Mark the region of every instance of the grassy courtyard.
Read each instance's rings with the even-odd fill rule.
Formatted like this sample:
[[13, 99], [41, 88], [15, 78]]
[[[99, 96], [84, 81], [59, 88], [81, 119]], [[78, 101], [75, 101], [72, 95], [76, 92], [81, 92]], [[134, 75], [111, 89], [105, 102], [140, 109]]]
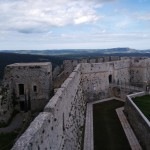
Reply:
[[150, 120], [150, 95], [144, 95], [146, 96], [138, 97], [134, 98], [133, 100], [135, 103], [147, 118]]
[[123, 129], [116, 113], [115, 109], [123, 106], [124, 104], [125, 103], [115, 100], [111, 100], [113, 101], [109, 101], [97, 104], [94, 105], [93, 108], [94, 132], [94, 150], [130, 150], [130, 147], [125, 135]]

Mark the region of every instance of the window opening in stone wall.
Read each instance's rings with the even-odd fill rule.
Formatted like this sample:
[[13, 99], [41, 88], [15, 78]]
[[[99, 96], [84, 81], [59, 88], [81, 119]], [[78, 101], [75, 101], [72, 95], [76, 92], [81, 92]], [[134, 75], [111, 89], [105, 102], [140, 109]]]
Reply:
[[37, 86], [35, 84], [33, 87], [33, 91], [36, 92], [37, 92]]
[[65, 125], [64, 116], [64, 112], [63, 114], [63, 131], [65, 131]]
[[18, 85], [19, 87], [19, 95], [24, 95], [24, 84], [20, 84]]
[[112, 75], [109, 75], [109, 83], [112, 83]]

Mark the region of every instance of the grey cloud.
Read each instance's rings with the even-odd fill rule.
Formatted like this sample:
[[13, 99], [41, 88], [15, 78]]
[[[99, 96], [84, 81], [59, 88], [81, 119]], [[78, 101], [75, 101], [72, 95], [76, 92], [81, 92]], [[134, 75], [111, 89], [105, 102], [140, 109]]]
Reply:
[[94, 2], [103, 3], [114, 2], [118, 0], [86, 0], [89, 1]]
[[41, 30], [37, 28], [33, 28], [29, 29], [16, 29], [17, 32], [25, 34], [38, 33], [45, 33], [49, 31], [47, 30]]
[[85, 2], [85, 0], [78, 1], [70, 0], [57, 0], [53, 1], [47, 0], [44, 1], [40, 0], [10, 0], [5, 0], [4, 2], [0, 1], [0, 11], [1, 17], [0, 15], [0, 20], [3, 19], [3, 20], [0, 24], [0, 28], [1, 30], [8, 29], [18, 29], [19, 32], [25, 33], [29, 33], [38, 32], [38, 30], [40, 30], [40, 28], [47, 28], [47, 29], [53, 26], [59, 27], [64, 26], [70, 24], [76, 24], [74, 25], [88, 23], [98, 21], [99, 17], [94, 9], [94, 4]]

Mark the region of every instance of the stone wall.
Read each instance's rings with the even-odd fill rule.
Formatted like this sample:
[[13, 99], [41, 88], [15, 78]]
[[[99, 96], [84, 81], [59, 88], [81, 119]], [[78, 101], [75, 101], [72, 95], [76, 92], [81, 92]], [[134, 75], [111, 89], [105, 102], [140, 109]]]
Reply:
[[31, 124], [24, 134], [20, 137], [12, 149], [13, 150], [30, 150], [28, 149], [37, 150], [35, 149], [42, 150], [69, 150], [69, 149], [73, 150], [77, 150], [81, 149], [84, 123], [85, 119], [85, 111], [86, 105], [85, 100], [83, 94], [83, 90], [81, 80], [81, 67], [82, 66], [78, 65], [75, 70], [71, 73], [69, 77], [62, 85], [46, 106], [43, 113], [40, 113]]
[[10, 91], [8, 88], [9, 87], [2, 87], [0, 90], [0, 123], [3, 124], [7, 124], [7, 123], [11, 116], [14, 110], [13, 105], [13, 104], [12, 100], [8, 99], [11, 98]]
[[150, 83], [150, 60], [148, 57], [147, 59], [141, 58], [133, 58], [135, 59], [131, 59], [131, 66], [130, 75], [131, 77], [130, 82], [133, 84], [139, 83], [143, 84], [145, 82]]
[[58, 75], [59, 75], [61, 71], [61, 67], [60, 66], [56, 66], [53, 71], [52, 76], [53, 79], [56, 79]]
[[140, 110], [132, 100], [132, 98], [141, 96], [145, 95], [145, 92], [139, 92], [141, 93], [131, 94], [133, 95], [128, 95], [127, 98], [125, 105], [125, 109], [124, 110], [129, 121], [136, 135], [139, 140], [139, 141], [144, 148], [144, 149], [149, 150], [150, 148], [150, 123], [149, 121]]
[[109, 84], [108, 76], [109, 76], [108, 70], [109, 68], [109, 64], [107, 63], [97, 63], [93, 64], [86, 63], [82, 64], [82, 80], [84, 93], [87, 100], [88, 101], [93, 101], [97, 100], [102, 99], [109, 96], [108, 94]]
[[[4, 87], [10, 89], [9, 94], [12, 96], [7, 99], [10, 99], [12, 101], [13, 98], [16, 101], [14, 102], [19, 104], [17, 105], [22, 105], [19, 103], [23, 102], [24, 107], [26, 107], [26, 103], [29, 109], [33, 110], [42, 109], [48, 101], [50, 96], [50, 91], [51, 91], [53, 87], [52, 82], [52, 67], [50, 62], [47, 63], [21, 63], [9, 65], [5, 68], [4, 83]], [[21, 83], [22, 89], [19, 88], [19, 86]], [[29, 105], [31, 105], [30, 108], [29, 107]], [[21, 90], [21, 94], [20, 92]]]
[[[93, 101], [98, 100], [109, 97], [114, 96], [114, 94], [111, 89], [110, 84], [115, 83], [122, 83], [129, 82], [130, 78], [129, 73], [130, 60], [121, 60], [123, 61], [118, 61], [102, 63], [91, 63], [93, 64], [87, 63], [83, 63], [82, 66], [82, 80], [85, 97], [86, 97], [87, 101]], [[109, 79], [110, 78], [112, 79]]]
[[64, 70], [65, 73], [69, 73], [70, 74], [77, 65], [77, 64], [82, 63], [97, 63], [104, 62], [115, 61], [120, 60], [120, 57], [118, 56], [104, 56], [106, 57], [91, 58], [86, 58], [75, 60], [66, 60], [63, 62]]
[[129, 75], [130, 71], [129, 73], [130, 69], [130, 60], [128, 59], [129, 60], [115, 61], [114, 63], [114, 67], [112, 67], [111, 66], [113, 66], [113, 63], [110, 63], [110, 66], [111, 68], [113, 73], [114, 70], [114, 82], [117, 83], [121, 84], [128, 83], [129, 83], [130, 79], [130, 73]]
[[[120, 89], [117, 85], [121, 86], [125, 84], [130, 82], [130, 69], [136, 68], [140, 66], [139, 63], [137, 66], [132, 63], [132, 60], [128, 59], [124, 59], [120, 61], [109, 62], [101, 63], [97, 63], [98, 59], [96, 61], [92, 59], [90, 62], [97, 62], [95, 63], [85, 63], [90, 61], [82, 58], [79, 62], [83, 62], [80, 64], [78, 66], [78, 61], [66, 61], [67, 68], [68, 70], [66, 74], [68, 74], [77, 64], [77, 66], [57, 91], [53, 97], [49, 101], [45, 108], [43, 113], [40, 113], [38, 117], [34, 120], [26, 131], [19, 139], [14, 146], [12, 150], [26, 150], [30, 149], [35, 150], [35, 149], [56, 150], [77, 150], [81, 149], [84, 123], [85, 119], [85, 114], [86, 102], [99, 100], [104, 98], [108, 98], [113, 96], [117, 96], [122, 98], [131, 91], [129, 89], [124, 87]], [[128, 111], [132, 114], [132, 109]], [[65, 74], [65, 69], [63, 73]]]

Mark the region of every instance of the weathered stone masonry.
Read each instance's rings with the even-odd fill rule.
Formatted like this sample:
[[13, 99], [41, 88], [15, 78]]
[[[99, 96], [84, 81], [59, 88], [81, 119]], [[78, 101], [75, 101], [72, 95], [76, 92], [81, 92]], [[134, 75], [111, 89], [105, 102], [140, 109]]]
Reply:
[[28, 107], [27, 109], [36, 110], [44, 107], [44, 106], [48, 101], [50, 97], [50, 92], [52, 89], [52, 66], [50, 62], [46, 62], [48, 63], [18, 63], [10, 65], [7, 66], [5, 70], [4, 83], [6, 84], [3, 86], [8, 85], [9, 87], [10, 90], [11, 88], [11, 95], [15, 96], [12, 98], [21, 105], [22, 105], [20, 109], [26, 109], [25, 107], [25, 102], [28, 103]]
[[50, 93], [53, 87], [52, 86], [52, 66], [50, 62], [46, 62], [48, 63], [19, 63], [8, 65], [5, 69], [5, 71], [2, 91], [1, 89], [2, 96], [0, 100], [0, 122], [5, 123], [6, 123], [11, 116], [12, 112], [15, 110], [23, 111], [34, 110], [40, 110], [44, 108], [44, 107], [47, 103], [50, 97]]
[[131, 67], [130, 71], [131, 81], [130, 79], [131, 83], [136, 84], [134, 83], [148, 82], [145, 84], [150, 84], [150, 59], [144, 59], [140, 58], [142, 59], [134, 58], [136, 59], [132, 59], [131, 62]]
[[86, 104], [83, 95], [81, 79], [81, 65], [78, 65], [76, 69], [73, 71], [69, 77], [58, 90], [55, 95], [49, 102], [46, 106], [43, 113], [40, 113], [36, 119], [32, 122], [30, 126], [27, 130], [19, 139], [16, 143], [13, 148], [13, 150], [18, 150], [39, 149], [43, 150], [44, 149], [61, 150], [65, 149], [66, 150], [70, 150], [68, 149], [74, 150], [81, 149], [81, 143], [84, 123], [85, 117], [85, 106]]
[[64, 72], [64, 73], [68, 74], [69, 73], [70, 74], [78, 64], [85, 63], [99, 63], [103, 62], [116, 61], [122, 59], [118, 56], [103, 56], [105, 57], [91, 58], [84, 58], [76, 60], [66, 60], [63, 62]]
[[[31, 149], [34, 150], [38, 149], [53, 150], [77, 150], [81, 149], [81, 145], [83, 133], [83, 129], [85, 117], [86, 102], [93, 101], [114, 96], [116, 94], [113, 89], [111, 85], [115, 83], [119, 84], [131, 82], [135, 80], [139, 80], [143, 81], [146, 79], [148, 83], [150, 79], [142, 75], [143, 71], [139, 71], [139, 76], [131, 73], [132, 71], [135, 72], [141, 67], [139, 62], [139, 66], [134, 65], [135, 59], [128, 59], [126, 60], [116, 61], [112, 62], [98, 63], [83, 63], [79, 64], [62, 85], [57, 91], [53, 98], [49, 101], [44, 110], [44, 112], [39, 114], [31, 124], [24, 134], [20, 137], [14, 146], [12, 150], [27, 150]], [[150, 59], [145, 60], [141, 59], [140, 62], [147, 62], [147, 67], [143, 68], [145, 72], [148, 73], [150, 69], [149, 63]], [[125, 90], [120, 92], [117, 96], [122, 98], [131, 91]], [[137, 78], [140, 76], [140, 79]]]
[[132, 98], [137, 97], [139, 97], [145, 95], [145, 92], [142, 92], [133, 94], [127, 96], [127, 99], [125, 104], [125, 108], [124, 110], [129, 121], [137, 137], [144, 149], [149, 150], [150, 148], [150, 123], [149, 121], [140, 110], [132, 100]]
[[[45, 107], [44, 112], [39, 114], [39, 116], [35, 119], [27, 130], [20, 138], [16, 143], [13, 148], [13, 150], [20, 150], [20, 148], [24, 150], [29, 149], [51, 149], [55, 150], [62, 149], [68, 150], [69, 149], [74, 150], [81, 149], [81, 142], [83, 134], [83, 129], [85, 118], [85, 114], [86, 102], [92, 100], [96, 100], [101, 99], [105, 97], [109, 97], [109, 75], [112, 74], [112, 80], [116, 80], [118, 76], [120, 81], [129, 79], [129, 72], [128, 68], [129, 60], [125, 60], [121, 62], [107, 63], [97, 63], [91, 64], [85, 63], [78, 65], [75, 69], [70, 75], [68, 79], [63, 83], [54, 96]], [[121, 75], [126, 73], [126, 78]]]
[[[82, 64], [82, 79], [84, 92], [85, 96], [88, 101], [93, 101], [98, 100], [109, 97], [114, 96], [114, 94], [110, 86], [111, 83], [122, 83], [129, 82], [130, 78], [129, 71], [130, 64], [130, 60], [121, 60], [123, 61], [118, 61], [102, 63], [95, 63], [89, 64], [91, 63], [86, 63]], [[111, 77], [111, 82], [110, 79], [110, 75]]]

